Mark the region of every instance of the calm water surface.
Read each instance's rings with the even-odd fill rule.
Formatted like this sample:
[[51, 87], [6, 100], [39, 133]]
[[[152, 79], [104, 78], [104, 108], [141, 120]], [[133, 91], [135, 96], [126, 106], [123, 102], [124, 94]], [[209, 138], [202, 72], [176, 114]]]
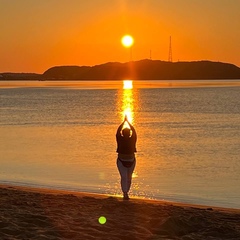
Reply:
[[142, 197], [191, 203], [240, 208], [240, 110], [239, 106], [240, 98], [239, 80], [231, 86], [226, 86], [220, 80], [218, 84], [210, 82], [204, 85], [203, 81], [195, 81], [195, 85], [186, 85], [183, 81], [179, 87], [173, 82], [154, 81], [142, 82], [133, 82], [133, 89], [124, 89], [121, 81], [113, 82], [72, 82], [55, 84], [50, 82], [41, 83], [35, 82], [18, 82], [6, 87], [6, 81], [0, 89], [0, 182], [24, 185], [57, 188], [120, 195], [120, 179], [116, 164], [116, 150], [115, 131], [126, 113], [136, 128], [138, 134], [137, 151], [137, 165], [133, 176], [132, 195]]

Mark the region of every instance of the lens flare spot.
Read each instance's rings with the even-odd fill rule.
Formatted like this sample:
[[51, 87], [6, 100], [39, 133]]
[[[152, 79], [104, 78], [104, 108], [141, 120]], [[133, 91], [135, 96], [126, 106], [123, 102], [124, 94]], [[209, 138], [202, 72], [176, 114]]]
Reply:
[[98, 220], [100, 224], [105, 224], [107, 220], [106, 217], [102, 216], [101, 217], [100, 216]]
[[137, 172], [133, 172], [132, 177], [133, 178], [137, 178], [138, 177], [138, 173]]
[[99, 178], [100, 180], [104, 180], [105, 178], [105, 173], [104, 172], [100, 172], [99, 174]]

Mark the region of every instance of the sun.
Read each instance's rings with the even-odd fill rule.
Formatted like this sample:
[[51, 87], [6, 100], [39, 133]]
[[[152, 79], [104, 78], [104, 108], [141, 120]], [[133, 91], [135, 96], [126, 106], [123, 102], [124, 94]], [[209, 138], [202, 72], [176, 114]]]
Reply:
[[121, 41], [124, 47], [128, 47], [127, 48], [132, 46], [134, 42], [134, 41], [133, 37], [129, 35], [126, 35], [122, 37]]

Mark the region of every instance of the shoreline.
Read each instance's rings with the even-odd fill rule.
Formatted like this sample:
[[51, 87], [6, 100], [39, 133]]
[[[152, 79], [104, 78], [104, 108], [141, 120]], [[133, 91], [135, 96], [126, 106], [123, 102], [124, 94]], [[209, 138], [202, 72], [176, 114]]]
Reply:
[[[7, 239], [110, 239], [163, 239], [167, 238], [174, 239], [205, 239], [209, 237], [217, 239], [240, 239], [240, 209], [223, 208], [162, 201], [158, 200], [140, 199], [134, 198], [127, 201], [119, 197], [114, 197], [109, 195], [61, 190], [41, 188], [26, 187], [0, 184], [0, 239]], [[98, 221], [101, 216], [106, 217], [106, 223], [102, 224]]]
[[[87, 191], [82, 191], [67, 189], [55, 188], [43, 186], [43, 187], [39, 186], [17, 185], [5, 183], [0, 183], [0, 189], [13, 189], [21, 191], [37, 193], [43, 194], [64, 195], [73, 195], [79, 197], [92, 197], [98, 199], [111, 198], [115, 198], [119, 200], [122, 200], [122, 196], [120, 195], [107, 194]], [[163, 199], [156, 199], [134, 196], [130, 196], [130, 201], [143, 202], [145, 202], [155, 204], [164, 204], [177, 206], [184, 207], [190, 207], [204, 209], [212, 209], [221, 211], [238, 212], [240, 213], [240, 208], [224, 207], [219, 206], [204, 204], [197, 204], [184, 202], [167, 200]]]
[[[96, 196], [111, 197], [121, 199], [122, 197], [121, 193], [115, 193], [99, 191], [97, 189], [73, 187], [69, 185], [69, 186], [41, 184], [28, 183], [12, 181], [0, 181], [0, 188], [5, 186], [8, 187], [19, 188], [20, 190], [25, 189], [28, 191], [52, 192], [56, 192], [70, 194], [79, 195], [83, 194]], [[163, 203], [161, 202], [168, 203], [178, 205], [190, 206], [194, 206], [202, 208], [210, 208], [232, 210], [240, 210], [239, 204], [236, 205], [235, 203], [219, 201], [215, 200], [211, 201], [205, 200], [207, 199], [189, 198], [187, 195], [183, 197], [176, 196], [158, 195], [136, 195], [130, 193], [130, 198], [133, 200], [138, 200], [158, 202]]]

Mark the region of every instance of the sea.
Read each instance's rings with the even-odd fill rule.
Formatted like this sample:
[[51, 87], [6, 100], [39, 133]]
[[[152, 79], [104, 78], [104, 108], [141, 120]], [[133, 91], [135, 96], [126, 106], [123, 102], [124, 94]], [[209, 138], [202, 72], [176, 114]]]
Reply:
[[121, 196], [120, 178], [116, 163], [116, 131], [126, 114], [137, 131], [137, 150], [136, 157], [137, 163], [134, 171], [130, 195], [134, 198], [151, 199], [240, 209], [240, 80], [151, 81], [153, 80], [139, 81], [134, 80], [104, 81], [0, 81], [0, 183], [4, 184], [75, 191], [105, 194], [112, 196]]

